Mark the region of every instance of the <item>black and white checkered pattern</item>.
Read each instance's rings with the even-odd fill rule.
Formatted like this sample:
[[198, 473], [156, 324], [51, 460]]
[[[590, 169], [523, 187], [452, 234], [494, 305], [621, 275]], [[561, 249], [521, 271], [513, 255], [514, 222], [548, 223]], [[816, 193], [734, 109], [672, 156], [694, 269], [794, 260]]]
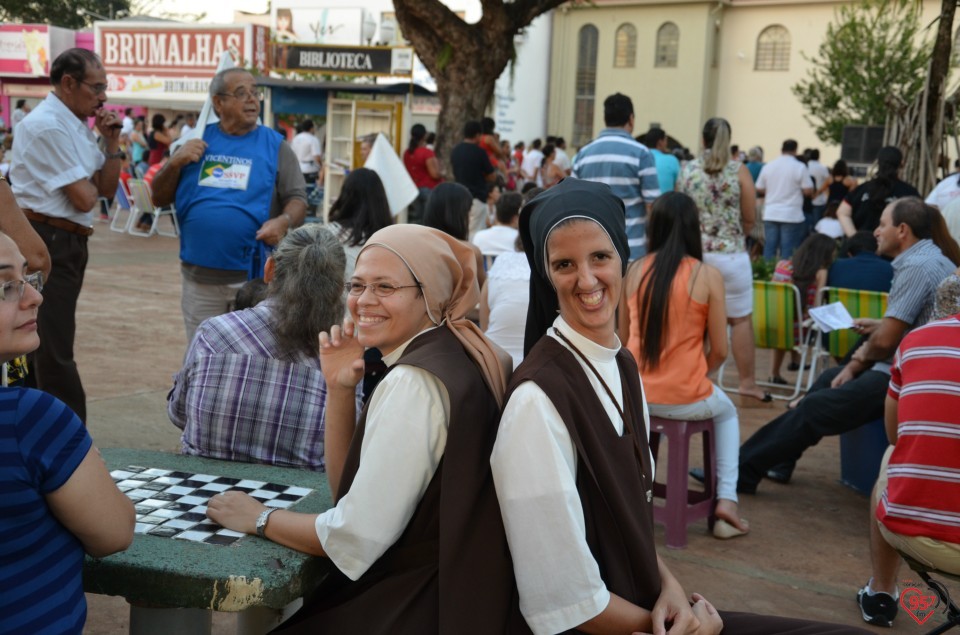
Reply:
[[120, 490], [134, 502], [136, 511], [135, 533], [222, 545], [232, 544], [245, 535], [222, 527], [206, 517], [207, 503], [212, 496], [229, 490], [245, 492], [269, 507], [288, 508], [313, 491], [308, 488], [204, 474], [199, 474], [138, 466], [129, 466], [111, 471], [111, 476]]

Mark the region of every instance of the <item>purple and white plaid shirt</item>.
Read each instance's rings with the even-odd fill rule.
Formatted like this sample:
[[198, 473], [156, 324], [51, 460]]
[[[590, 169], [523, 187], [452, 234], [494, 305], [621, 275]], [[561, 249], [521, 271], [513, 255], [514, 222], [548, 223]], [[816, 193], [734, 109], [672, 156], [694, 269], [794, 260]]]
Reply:
[[[253, 308], [212, 317], [201, 324], [187, 352], [183, 369], [174, 378], [174, 386], [168, 396], [168, 413], [172, 422], [182, 430], [182, 453], [210, 458], [324, 470], [324, 437], [326, 386], [318, 358], [299, 351], [291, 354], [282, 351], [270, 325], [273, 304], [268, 300]], [[357, 387], [357, 414], [361, 408], [360, 391]]]

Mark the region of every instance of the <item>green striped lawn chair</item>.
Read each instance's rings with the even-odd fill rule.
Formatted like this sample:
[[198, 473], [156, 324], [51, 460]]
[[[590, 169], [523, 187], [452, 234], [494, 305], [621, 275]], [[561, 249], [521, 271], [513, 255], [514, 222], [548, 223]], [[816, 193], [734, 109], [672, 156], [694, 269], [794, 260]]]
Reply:
[[[807, 329], [799, 321], [799, 310], [801, 306], [800, 290], [794, 284], [762, 281], [753, 281], [754, 301], [753, 322], [756, 347], [798, 352], [801, 356], [800, 367], [804, 367], [806, 363], [807, 349], [806, 343]], [[774, 398], [790, 400], [799, 395], [803, 381], [803, 372], [799, 371], [792, 393], [788, 395], [773, 393]], [[718, 382], [722, 388], [736, 392], [737, 388], [725, 386], [722, 381], [726, 361], [719, 371]], [[768, 382], [758, 381], [760, 385], [782, 390], [785, 386]]]
[[[824, 287], [820, 292], [819, 305], [841, 302], [853, 318], [868, 318], [881, 319], [886, 312], [888, 293], [833, 287]], [[817, 366], [822, 365], [821, 371], [826, 368], [826, 357], [843, 358], [857, 342], [860, 335], [851, 329], [840, 329], [829, 332], [825, 338], [818, 335], [814, 338], [816, 343], [808, 385], [808, 389], [817, 376]], [[826, 340], [826, 349], [824, 349], [824, 338]]]

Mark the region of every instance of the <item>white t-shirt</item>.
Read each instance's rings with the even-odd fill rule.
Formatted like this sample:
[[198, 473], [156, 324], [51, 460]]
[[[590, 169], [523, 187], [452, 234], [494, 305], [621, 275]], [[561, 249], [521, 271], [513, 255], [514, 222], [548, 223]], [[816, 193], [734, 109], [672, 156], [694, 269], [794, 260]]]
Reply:
[[[491, 458], [492, 471], [517, 580], [521, 612], [535, 635], [544, 635], [566, 631], [591, 619], [602, 612], [609, 602], [610, 594], [601, 577], [598, 565], [587, 545], [584, 514], [576, 486], [577, 451], [557, 410], [541, 388], [531, 381], [516, 388], [505, 408]], [[554, 324], [591, 362], [615, 395], [622, 401], [622, 388], [616, 357], [620, 345], [613, 349], [602, 347], [579, 334], [558, 317]], [[623, 421], [599, 380], [577, 355], [577, 359], [601, 402], [608, 420], [619, 436], [623, 434]], [[644, 432], [649, 436], [649, 414], [643, 400]]]
[[809, 171], [805, 165], [793, 155], [782, 155], [763, 166], [757, 180], [756, 186], [758, 190], [765, 190], [763, 221], [799, 223], [804, 221], [802, 188], [813, 188]]
[[[814, 181], [814, 185], [815, 191], [819, 189], [827, 179], [831, 177], [829, 169], [817, 160], [810, 160], [807, 165], [807, 169]], [[812, 204], [816, 206], [826, 205], [828, 198], [828, 191], [824, 192], [812, 200]]]
[[514, 370], [522, 362], [524, 355], [524, 340], [526, 317], [528, 310], [530, 269], [525, 253], [512, 251], [498, 255], [487, 273], [487, 304], [489, 308], [489, 319], [485, 335], [491, 340], [510, 354], [513, 360]]
[[130, 134], [134, 129], [134, 120], [129, 116], [124, 116], [122, 120], [121, 134]]
[[313, 174], [319, 172], [319, 166], [316, 161], [315, 157], [320, 156], [321, 152], [319, 140], [315, 135], [310, 132], [302, 132], [297, 134], [291, 142], [291, 146], [298, 159], [302, 174]]
[[567, 153], [561, 148], [557, 147], [555, 150], [554, 164], [556, 165], [567, 174], [569, 174], [572, 167], [571, 161]]
[[[342, 573], [352, 580], [357, 580], [397, 541], [406, 528], [436, 471], [445, 449], [450, 411], [449, 395], [443, 383], [433, 374], [410, 365], [402, 365], [387, 375], [377, 387], [370, 399], [360, 454], [360, 466], [349, 491], [334, 507], [319, 515], [314, 523], [323, 550]], [[388, 367], [394, 365], [416, 336], [382, 359]]]
[[835, 239], [844, 238], [844, 231], [840, 221], [834, 218], [827, 218], [825, 217], [818, 221], [814, 229], [818, 233], [823, 234]]
[[521, 167], [524, 179], [530, 181], [533, 175], [536, 175], [535, 179], [537, 186], [542, 187], [542, 179], [540, 171], [544, 155], [539, 149], [531, 149], [525, 155]]
[[925, 200], [926, 203], [937, 207], [942, 211], [951, 201], [960, 196], [960, 173], [953, 173], [939, 182], [930, 193]]
[[506, 252], [511, 252], [515, 251], [515, 241], [518, 235], [518, 230], [509, 226], [499, 225], [494, 226], [477, 232], [473, 237], [471, 242], [478, 247], [483, 255], [499, 255]]

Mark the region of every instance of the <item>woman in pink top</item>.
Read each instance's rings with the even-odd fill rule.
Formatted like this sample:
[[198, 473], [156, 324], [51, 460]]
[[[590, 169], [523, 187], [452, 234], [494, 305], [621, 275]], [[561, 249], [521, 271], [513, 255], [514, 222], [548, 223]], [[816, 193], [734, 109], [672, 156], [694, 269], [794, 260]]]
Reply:
[[725, 295], [722, 275], [719, 270], [703, 263], [699, 213], [695, 201], [685, 194], [669, 191], [655, 201], [647, 220], [648, 256], [631, 264], [624, 282], [623, 303], [629, 310], [620, 312], [619, 334], [637, 360], [650, 413], [663, 418], [682, 420], [714, 419], [716, 433], [717, 473], [716, 522], [712, 531], [717, 538], [730, 538], [748, 533], [748, 524], [739, 515], [736, 488], [738, 475], [739, 423], [736, 408], [722, 390], [709, 381], [707, 374], [720, 366], [727, 354]]

